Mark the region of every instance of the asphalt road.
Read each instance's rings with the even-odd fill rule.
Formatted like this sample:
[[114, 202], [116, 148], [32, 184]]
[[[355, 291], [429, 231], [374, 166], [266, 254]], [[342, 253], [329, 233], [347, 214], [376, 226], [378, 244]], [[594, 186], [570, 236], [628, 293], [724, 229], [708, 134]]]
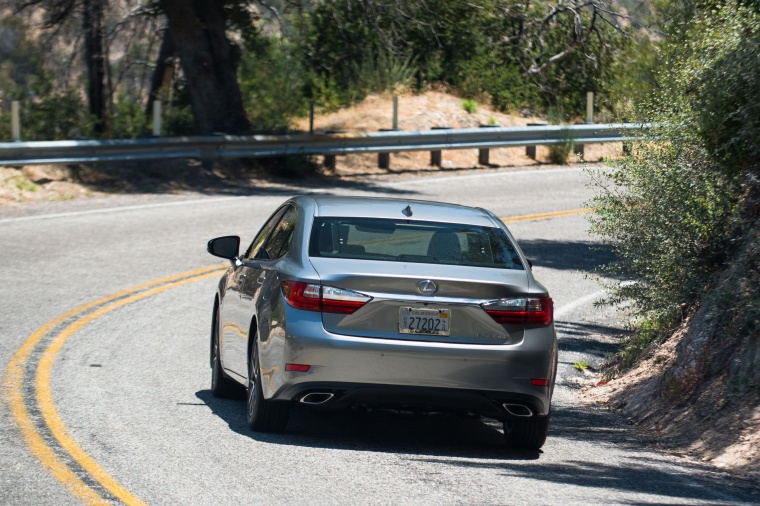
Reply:
[[[578, 209], [592, 196], [577, 168], [418, 179], [329, 189], [287, 187], [259, 191], [256, 195], [127, 196], [0, 209], [0, 364], [5, 372], [0, 413], [0, 504], [76, 504], [98, 499], [155, 504], [680, 504], [760, 503], [758, 493], [716, 471], [654, 448], [655, 441], [635, 432], [621, 416], [578, 402], [575, 360], [599, 364], [620, 332], [612, 312], [592, 307], [601, 287], [585, 274], [611, 257], [608, 250], [596, 248], [582, 215], [513, 222], [509, 226], [535, 265], [534, 271], [554, 297], [560, 334], [560, 367], [549, 439], [541, 452], [510, 451], [504, 446], [499, 424], [492, 421], [443, 415], [414, 415], [385, 412], [320, 413], [299, 409], [294, 411], [287, 433], [279, 435], [252, 434], [245, 424], [245, 401], [214, 399], [209, 392], [208, 333], [216, 274], [158, 283], [156, 293], [136, 290], [134, 299], [114, 299], [119, 307], [99, 306], [77, 312], [40, 334], [24, 359], [22, 345], [35, 337], [35, 330], [66, 312], [138, 284], [220, 264], [204, 250], [210, 237], [238, 233], [248, 242], [271, 211], [289, 195], [308, 192], [409, 197], [483, 206], [504, 217]], [[40, 433], [37, 443], [28, 431]]]

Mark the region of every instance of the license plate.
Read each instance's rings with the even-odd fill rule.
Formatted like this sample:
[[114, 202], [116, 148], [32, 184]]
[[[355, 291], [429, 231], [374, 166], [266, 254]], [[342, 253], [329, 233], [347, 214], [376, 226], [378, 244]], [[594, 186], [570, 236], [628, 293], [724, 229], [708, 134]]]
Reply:
[[399, 310], [399, 332], [407, 334], [441, 335], [446, 336], [450, 335], [450, 324], [451, 312], [447, 309], [441, 309], [402, 307]]

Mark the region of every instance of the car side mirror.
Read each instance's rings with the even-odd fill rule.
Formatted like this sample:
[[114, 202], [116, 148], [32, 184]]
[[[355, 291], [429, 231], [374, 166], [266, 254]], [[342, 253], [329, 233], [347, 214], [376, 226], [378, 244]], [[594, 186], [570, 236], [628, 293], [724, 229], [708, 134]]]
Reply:
[[238, 256], [240, 241], [239, 236], [224, 236], [216, 238], [210, 240], [207, 245], [207, 251], [211, 254], [215, 256], [230, 260], [232, 260]]
[[527, 261], [530, 269], [532, 270], [533, 266], [533, 264], [531, 260], [526, 258]]

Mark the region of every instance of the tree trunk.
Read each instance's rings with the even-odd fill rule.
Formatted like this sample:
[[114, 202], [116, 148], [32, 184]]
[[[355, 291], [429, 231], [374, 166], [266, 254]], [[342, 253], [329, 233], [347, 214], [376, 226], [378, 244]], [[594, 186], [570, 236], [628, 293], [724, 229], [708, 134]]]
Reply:
[[161, 99], [161, 89], [167, 86], [170, 86], [174, 71], [174, 59], [176, 52], [173, 39], [171, 35], [170, 31], [167, 27], [164, 31], [158, 57], [155, 68], [152, 75], [151, 84], [145, 111], [148, 118], [152, 118], [153, 102]]
[[226, 36], [226, 20], [222, 0], [160, 0], [161, 7], [167, 18], [168, 23], [187, 83], [193, 109], [196, 127], [199, 133], [206, 134], [217, 132], [232, 134], [246, 133], [251, 127], [244, 110], [236, 73], [235, 51]]
[[96, 118], [95, 131], [100, 134], [107, 130], [106, 118], [107, 114], [106, 88], [105, 84], [106, 72], [106, 60], [104, 50], [104, 40], [102, 27], [104, 12], [104, 0], [83, 0], [83, 27], [85, 47], [85, 56], [88, 73], [88, 100], [90, 113]]

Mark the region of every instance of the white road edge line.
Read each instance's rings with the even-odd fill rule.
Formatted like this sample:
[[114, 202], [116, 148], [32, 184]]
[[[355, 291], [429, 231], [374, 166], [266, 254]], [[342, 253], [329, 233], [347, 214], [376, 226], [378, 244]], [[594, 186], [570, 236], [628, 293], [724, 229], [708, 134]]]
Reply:
[[[571, 172], [579, 172], [584, 169], [581, 167], [568, 167], [564, 168], [542, 169], [541, 168], [511, 171], [507, 170], [497, 172], [485, 173], [479, 173], [463, 175], [452, 175], [436, 177], [424, 177], [425, 182], [440, 182], [454, 179], [459, 180], [473, 179], [481, 177], [491, 177], [514, 176], [533, 174], [549, 174]], [[405, 180], [392, 182], [381, 183], [377, 186], [393, 187], [409, 183]]]
[[578, 307], [583, 305], [590, 301], [590, 300], [597, 299], [606, 294], [605, 290], [598, 291], [575, 300], [557, 309], [554, 313], [555, 320], [563, 317]]
[[[213, 203], [222, 201], [244, 199], [253, 196], [239, 196], [176, 201], [165, 203], [157, 203], [87, 210], [26, 216], [21, 217], [0, 219], [0, 224], [67, 217], [71, 217], [118, 212], [145, 209], [198, 204]], [[534, 169], [514, 171], [505, 171], [489, 173], [462, 175], [455, 175], [432, 178], [423, 178], [429, 182], [440, 182], [455, 179], [460, 180], [487, 177], [496, 177], [535, 174], [546, 174], [581, 171], [581, 168], [557, 168], [555, 169]], [[376, 185], [382, 187], [394, 187], [400, 185], [408, 184], [408, 181], [400, 181], [396, 182], [386, 182]], [[306, 193], [322, 193], [323, 191], [317, 189], [309, 191], [293, 191], [294, 195]]]
[[183, 200], [168, 202], [137, 205], [106, 208], [89, 210], [27, 216], [21, 217], [0, 219], [0, 224], [5, 223], [57, 218], [109, 213], [116, 212], [156, 208], [186, 205], [189, 204], [196, 204], [213, 203], [222, 201], [233, 200], [248, 198], [248, 196], [236, 196], [232, 197], [226, 197], [202, 199], [190, 200]]

